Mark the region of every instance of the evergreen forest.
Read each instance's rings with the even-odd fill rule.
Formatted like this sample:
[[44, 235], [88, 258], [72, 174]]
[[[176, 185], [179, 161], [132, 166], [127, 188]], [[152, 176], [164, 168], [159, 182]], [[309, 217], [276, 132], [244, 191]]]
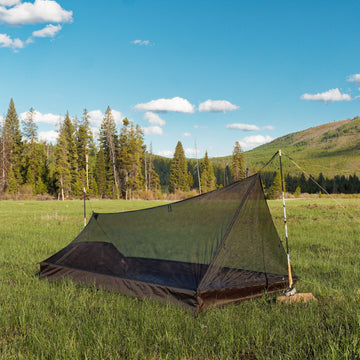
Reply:
[[[116, 199], [180, 199], [210, 191], [241, 179], [258, 171], [254, 166], [249, 170], [246, 166], [246, 155], [242, 150], [239, 142], [235, 143], [232, 156], [220, 159], [209, 159], [207, 151], [203, 159], [187, 159], [181, 142], [176, 143], [173, 159], [166, 158], [153, 154], [152, 147], [145, 146], [143, 129], [124, 117], [121, 128], [117, 127], [109, 105], [106, 109], [97, 139], [93, 138], [88, 111], [84, 109], [81, 119], [71, 117], [68, 112], [59, 124], [57, 140], [55, 144], [39, 140], [37, 124], [34, 117], [35, 111], [32, 107], [21, 122], [12, 99], [0, 127], [0, 198], [41, 198], [71, 199], [82, 197], [85, 191], [88, 197]], [[326, 193], [360, 193], [360, 181], [357, 175], [326, 177], [321, 173], [315, 178], [302, 174], [298, 176], [287, 174], [285, 178], [286, 191], [297, 194], [302, 193], [319, 193], [317, 182]], [[275, 198], [280, 194], [277, 171], [262, 172], [263, 185], [269, 198]]]

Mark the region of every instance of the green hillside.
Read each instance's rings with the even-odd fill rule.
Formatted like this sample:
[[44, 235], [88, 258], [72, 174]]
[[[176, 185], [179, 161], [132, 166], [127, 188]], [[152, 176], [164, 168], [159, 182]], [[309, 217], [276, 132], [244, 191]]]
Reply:
[[[303, 171], [285, 156], [283, 156], [284, 174], [299, 175], [303, 172], [310, 174], [316, 177], [322, 172], [325, 177], [332, 178], [337, 175], [351, 175], [355, 174], [360, 175], [360, 117], [356, 117], [351, 119], [334, 122], [307, 129], [303, 131], [292, 133], [276, 139], [269, 143], [260, 146], [245, 153], [246, 165], [251, 174], [263, 168], [263, 167], [280, 148], [283, 154], [291, 157], [294, 161]], [[154, 165], [156, 170], [160, 177], [161, 183], [164, 188], [167, 185], [169, 176], [171, 159], [158, 156], [154, 156]], [[224, 184], [225, 166], [231, 167], [232, 154], [227, 155], [229, 156], [211, 158], [218, 184]], [[279, 161], [277, 157], [263, 170], [272, 172], [279, 169]], [[194, 179], [197, 179], [196, 168], [196, 159], [188, 159], [189, 170], [192, 174]]]
[[[250, 169], [255, 168], [258, 170], [271, 158], [274, 153], [281, 149], [283, 153], [288, 155], [302, 168], [308, 173], [313, 175], [317, 175], [321, 172], [326, 176], [360, 174], [360, 116], [355, 118], [346, 120], [329, 123], [298, 132], [289, 134], [276, 139], [269, 143], [260, 146], [245, 153], [247, 165]], [[297, 174], [301, 172], [292, 162], [284, 158], [285, 173]], [[278, 161], [271, 164], [268, 168], [269, 170], [278, 167]]]

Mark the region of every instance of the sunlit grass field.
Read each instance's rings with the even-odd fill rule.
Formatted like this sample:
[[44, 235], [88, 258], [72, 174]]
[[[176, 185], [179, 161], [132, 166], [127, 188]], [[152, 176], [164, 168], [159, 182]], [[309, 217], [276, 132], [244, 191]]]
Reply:
[[[290, 254], [295, 273], [301, 278], [296, 285], [298, 292], [312, 292], [319, 301], [305, 304], [276, 304], [276, 295], [268, 295], [238, 304], [206, 311], [195, 317], [193, 313], [173, 305], [123, 296], [119, 294], [75, 285], [70, 281], [50, 283], [45, 280], [38, 281], [39, 263], [69, 243], [83, 227], [83, 203], [79, 201], [0, 201], [0, 359], [360, 359], [360, 199], [326, 199], [292, 200], [287, 202]], [[155, 201], [94, 201], [87, 202], [87, 218], [91, 217], [91, 211], [104, 212], [126, 211], [163, 204]], [[270, 201], [269, 205], [280, 236], [284, 238], [282, 201]]]

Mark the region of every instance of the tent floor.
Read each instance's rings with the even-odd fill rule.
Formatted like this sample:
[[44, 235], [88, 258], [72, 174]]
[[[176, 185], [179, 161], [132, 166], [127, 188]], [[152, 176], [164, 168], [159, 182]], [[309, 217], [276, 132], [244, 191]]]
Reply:
[[198, 311], [210, 306], [222, 305], [243, 300], [248, 298], [262, 295], [265, 291], [269, 292], [278, 291], [287, 287], [287, 277], [283, 275], [267, 274], [260, 272], [226, 268], [214, 269], [216, 273], [215, 280], [211, 281], [211, 285], [201, 290], [201, 280], [209, 269], [209, 265], [182, 262], [134, 257], [124, 257], [111, 243], [97, 242], [82, 242], [71, 244], [40, 264], [40, 278], [47, 278], [51, 280], [58, 280], [62, 278], [70, 278], [80, 284], [94, 284], [98, 287], [140, 297], [151, 297], [180, 304]]

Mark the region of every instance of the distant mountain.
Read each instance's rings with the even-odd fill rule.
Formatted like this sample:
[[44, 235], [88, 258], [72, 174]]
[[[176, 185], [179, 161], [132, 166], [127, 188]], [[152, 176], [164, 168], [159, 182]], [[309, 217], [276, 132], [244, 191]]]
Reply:
[[[316, 177], [322, 172], [325, 177], [332, 178], [337, 175], [350, 175], [355, 174], [360, 175], [360, 117], [356, 117], [351, 119], [333, 122], [310, 128], [306, 130], [289, 134], [278, 138], [269, 143], [260, 146], [245, 153], [246, 165], [249, 169], [251, 173], [258, 171], [268, 162], [277, 151], [281, 148], [283, 155], [283, 166], [285, 174], [300, 175], [303, 171]], [[160, 156], [154, 156], [154, 163], [155, 169], [159, 175], [163, 187], [167, 187], [169, 176], [171, 159]], [[218, 184], [223, 184], [229, 180], [224, 180], [226, 175], [225, 166], [231, 166], [231, 157], [230, 153], [229, 156], [211, 158]], [[279, 160], [277, 156], [263, 171], [274, 171], [279, 169]], [[194, 179], [197, 179], [196, 168], [196, 159], [188, 159], [189, 170], [192, 174]], [[287, 154], [294, 162], [289, 160], [286, 156]]]
[[[245, 153], [247, 165], [250, 169], [254, 168], [258, 171], [280, 148], [284, 154], [291, 157], [295, 162], [298, 165], [308, 173], [316, 176], [321, 172], [326, 176], [360, 174], [360, 116], [355, 118], [346, 120], [329, 123], [298, 132], [292, 133], [276, 139], [269, 143], [260, 146]], [[298, 174], [302, 171], [284, 156], [284, 173]], [[273, 170], [278, 167], [278, 160], [272, 162], [268, 169]]]

